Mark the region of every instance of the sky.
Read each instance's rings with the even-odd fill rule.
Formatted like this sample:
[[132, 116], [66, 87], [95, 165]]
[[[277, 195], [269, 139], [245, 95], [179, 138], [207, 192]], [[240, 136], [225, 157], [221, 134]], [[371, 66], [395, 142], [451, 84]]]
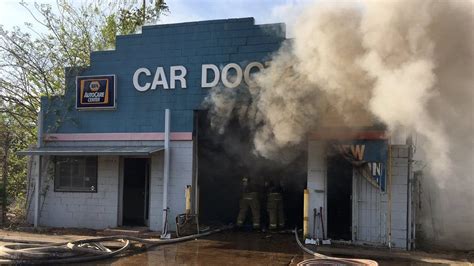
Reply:
[[[302, 7], [304, 3], [311, 2], [311, 0], [168, 0], [167, 3], [170, 9], [170, 14], [162, 17], [160, 23], [172, 23], [204, 20], [230, 18], [247, 17], [254, 17], [257, 24], [291, 21], [297, 14], [298, 7]], [[19, 4], [20, 0], [0, 0], [0, 22], [6, 29], [10, 29], [14, 26], [23, 26], [25, 22], [34, 22], [24, 7]], [[23, 0], [31, 6], [34, 2], [41, 3], [47, 3], [54, 6], [56, 0]], [[79, 5], [83, 1], [79, 0], [71, 0]]]

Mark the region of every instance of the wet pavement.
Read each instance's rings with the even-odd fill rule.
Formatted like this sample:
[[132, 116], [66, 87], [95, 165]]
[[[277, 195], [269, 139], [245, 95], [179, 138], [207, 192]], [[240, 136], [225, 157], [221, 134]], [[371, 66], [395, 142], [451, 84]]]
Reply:
[[[99, 265], [295, 265], [304, 260], [314, 258], [310, 255], [305, 254], [299, 249], [292, 233], [273, 233], [224, 231], [196, 240], [154, 247], [140, 253], [136, 248], [120, 257], [86, 264]], [[328, 246], [319, 246], [317, 251], [325, 255], [347, 258], [372, 259], [383, 265], [473, 265], [474, 259], [474, 251], [464, 252], [431, 251], [427, 252], [419, 250], [415, 251], [391, 250], [384, 248], [378, 248], [339, 244]], [[33, 232], [6, 230], [0, 230], [0, 244], [10, 243], [18, 241], [31, 241], [61, 242], [87, 238], [92, 238], [108, 234], [108, 232], [76, 229], [63, 229], [52, 228]], [[147, 232], [139, 236], [143, 238], [155, 238], [160, 235], [155, 232]]]
[[[172, 245], [167, 245], [151, 248], [146, 252], [129, 256], [127, 257], [100, 262], [96, 265], [190, 265], [282, 265], [295, 264], [304, 258], [302, 250], [300, 251], [290, 234], [274, 234], [270, 235], [261, 233], [243, 233], [223, 232], [201, 239], [179, 243]], [[305, 255], [306, 259], [312, 257]]]
[[[303, 260], [313, 258], [311, 255], [305, 254], [300, 250], [295, 241], [293, 234], [273, 234], [242, 232], [232, 232], [228, 231], [209, 236], [205, 238], [176, 244], [160, 246], [152, 248], [143, 253], [135, 254], [125, 257], [102, 261], [95, 265], [295, 265]], [[451, 265], [455, 264], [464, 265], [473, 265], [466, 261], [454, 259], [427, 258], [417, 255], [410, 258], [410, 254], [404, 257], [395, 256], [391, 259], [389, 250], [382, 250], [366, 251], [364, 256], [357, 255], [361, 250], [353, 247], [345, 250], [343, 255], [336, 253], [341, 253], [343, 249], [335, 249], [325, 254], [339, 257], [373, 259], [381, 265]], [[351, 248], [355, 252], [350, 252]]]

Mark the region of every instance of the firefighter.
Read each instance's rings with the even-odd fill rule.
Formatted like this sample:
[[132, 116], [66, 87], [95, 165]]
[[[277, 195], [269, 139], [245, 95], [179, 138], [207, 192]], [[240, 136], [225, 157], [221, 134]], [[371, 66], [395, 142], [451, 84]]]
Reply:
[[270, 180], [267, 191], [267, 209], [269, 220], [269, 230], [275, 230], [278, 228], [282, 229], [285, 225], [285, 219], [284, 214], [283, 203], [282, 190], [280, 185], [276, 185]]
[[245, 221], [248, 210], [250, 208], [252, 213], [253, 227], [255, 229], [260, 229], [260, 203], [258, 197], [258, 193], [255, 187], [250, 182], [250, 180], [247, 176], [242, 179], [242, 196], [240, 200], [240, 208], [237, 220], [237, 227], [241, 227]]

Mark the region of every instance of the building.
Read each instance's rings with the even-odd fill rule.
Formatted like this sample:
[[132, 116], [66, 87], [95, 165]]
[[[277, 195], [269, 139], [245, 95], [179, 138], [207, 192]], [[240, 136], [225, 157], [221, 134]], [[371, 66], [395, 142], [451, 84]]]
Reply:
[[116, 50], [91, 52], [91, 66], [85, 69], [67, 69], [65, 97], [42, 98], [38, 146], [22, 153], [33, 156], [30, 175], [33, 194], [30, 204], [29, 220], [36, 226], [79, 227], [100, 229], [128, 225], [148, 226], [150, 230], [161, 231], [166, 218], [171, 223], [185, 208], [185, 187], [191, 186], [193, 211], [199, 214], [202, 223], [226, 223], [234, 221], [238, 211], [240, 177], [244, 175], [277, 176], [286, 182], [285, 202], [288, 224], [301, 227], [303, 220], [303, 194], [306, 187], [309, 192], [309, 224], [313, 225], [313, 211], [322, 212], [326, 237], [362, 243], [409, 248], [414, 235], [410, 193], [410, 147], [406, 145], [391, 145], [384, 127], [370, 125], [352, 130], [329, 130], [317, 132], [308, 137], [307, 151], [292, 164], [276, 169], [269, 166], [276, 164], [262, 161], [260, 170], [248, 169], [248, 163], [223, 150], [224, 142], [228, 142], [209, 130], [207, 113], [202, 103], [210, 88], [219, 84], [231, 89], [249, 82], [250, 74], [263, 66], [286, 40], [284, 24], [255, 25], [253, 17], [163, 25], [144, 26], [141, 34], [117, 36]]

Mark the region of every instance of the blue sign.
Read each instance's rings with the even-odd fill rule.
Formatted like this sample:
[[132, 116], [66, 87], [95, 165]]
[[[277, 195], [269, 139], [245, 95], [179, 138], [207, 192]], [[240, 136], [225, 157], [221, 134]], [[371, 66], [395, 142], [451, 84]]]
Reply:
[[335, 149], [341, 153], [346, 159], [350, 160], [352, 164], [360, 166], [363, 171], [363, 174], [369, 176], [371, 182], [381, 189], [384, 193], [386, 189], [386, 172], [388, 157], [388, 140], [354, 140], [349, 142], [337, 142], [333, 143]]
[[76, 109], [111, 109], [115, 108], [115, 97], [116, 93], [115, 88], [115, 75], [106, 75], [102, 76], [78, 76], [76, 79]]

